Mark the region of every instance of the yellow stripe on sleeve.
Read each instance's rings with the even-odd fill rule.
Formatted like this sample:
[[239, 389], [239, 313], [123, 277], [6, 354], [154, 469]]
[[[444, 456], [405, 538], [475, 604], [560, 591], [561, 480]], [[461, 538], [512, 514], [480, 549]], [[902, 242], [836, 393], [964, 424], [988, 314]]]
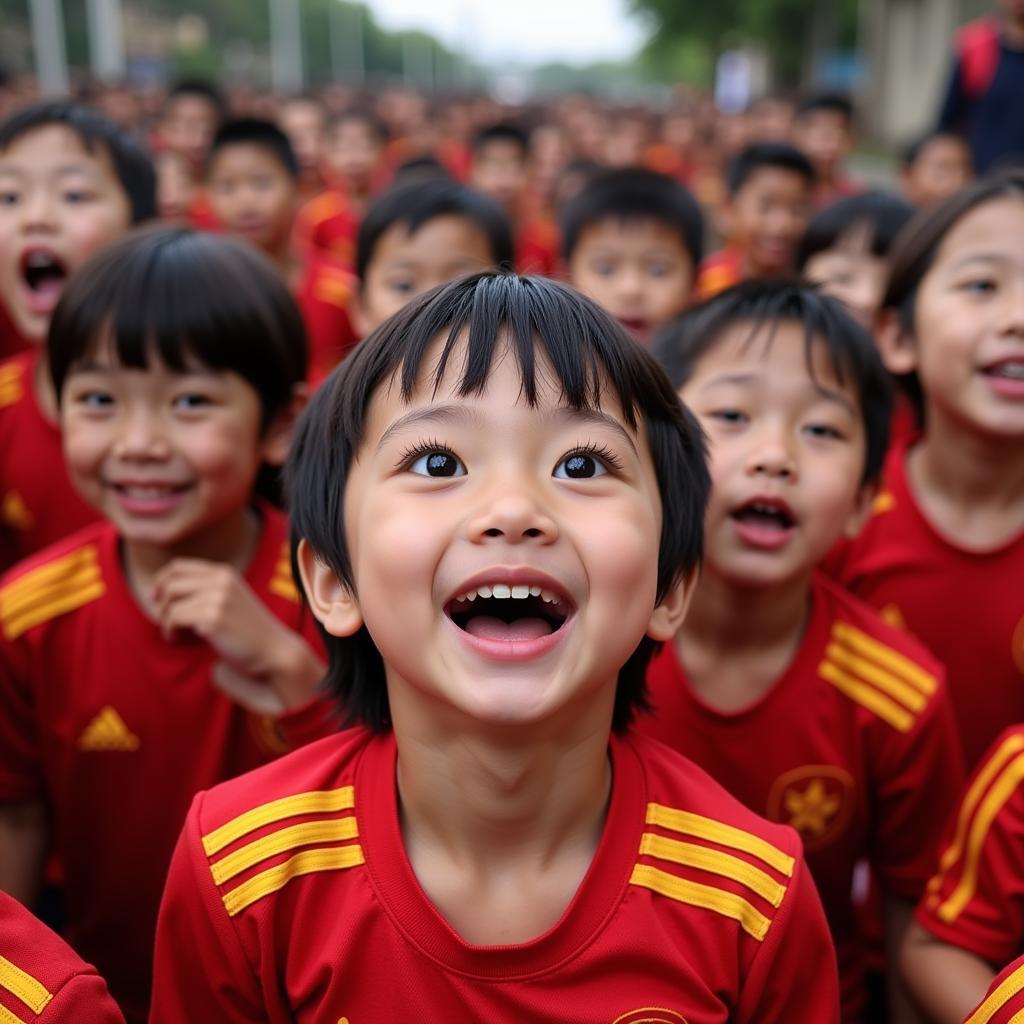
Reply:
[[0, 595], [0, 614], [6, 620], [18, 617], [21, 613], [37, 605], [44, 603], [55, 595], [87, 586], [101, 578], [101, 571], [97, 563], [86, 563], [68, 571], [55, 579], [15, 593]]
[[[26, 1022], [2, 1005], [0, 1003], [0, 1024], [26, 1024]], [[0, 405], [3, 405], [2, 401], [0, 401]]]
[[39, 566], [29, 571], [19, 578], [9, 583], [0, 590], [0, 606], [12, 606], [53, 585], [58, 585], [85, 567], [98, 567], [97, 550], [94, 545], [87, 545], [51, 562]]
[[[1008, 1000], [1024, 989], [1024, 966], [1021, 966], [1007, 976], [994, 991], [992, 991], [973, 1013], [963, 1024], [987, 1024], [999, 1009], [1003, 1007]], [[1016, 1013], [1011, 1020], [1011, 1024], [1021, 1018], [1023, 1011]]]
[[5, 958], [0, 955], [0, 985], [32, 1010], [37, 1015], [41, 1013], [53, 998], [52, 994], [37, 980]]
[[9, 640], [14, 640], [35, 626], [66, 612], [74, 610], [105, 594], [105, 585], [100, 577], [94, 582], [69, 593], [59, 594], [44, 604], [36, 605], [14, 618], [4, 619], [3, 626], [4, 636]]
[[878, 716], [900, 732], [907, 732], [912, 728], [915, 719], [912, 713], [872, 686], [853, 677], [829, 661], [823, 661], [819, 667], [819, 675], [837, 687], [840, 691]]
[[263, 826], [290, 817], [310, 813], [325, 813], [351, 809], [354, 805], [354, 793], [352, 785], [332, 790], [314, 791], [297, 794], [266, 803], [244, 813], [204, 836], [202, 842], [206, 855], [211, 857], [242, 836]]
[[913, 712], [921, 712], [927, 705], [928, 699], [921, 691], [875, 663], [854, 653], [838, 643], [830, 643], [825, 650], [826, 657], [833, 663], [857, 677], [873, 684]]
[[924, 669], [913, 660], [846, 623], [836, 622], [833, 626], [832, 635], [857, 653], [869, 657], [908, 682], [926, 696], [931, 696], [936, 692], [938, 684], [936, 677]]

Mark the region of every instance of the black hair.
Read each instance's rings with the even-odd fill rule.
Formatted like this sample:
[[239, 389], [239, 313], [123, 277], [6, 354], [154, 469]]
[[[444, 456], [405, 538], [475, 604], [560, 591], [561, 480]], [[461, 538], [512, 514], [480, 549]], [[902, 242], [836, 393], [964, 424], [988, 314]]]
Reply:
[[166, 95], [163, 106], [164, 112], [175, 99], [184, 96], [194, 96], [204, 99], [214, 107], [218, 120], [223, 119], [227, 113], [227, 104], [223, 94], [216, 84], [206, 79], [198, 78], [184, 78], [177, 81], [170, 87]]
[[263, 428], [291, 402], [295, 385], [306, 379], [307, 359], [305, 331], [298, 307], [273, 264], [254, 248], [230, 238], [180, 227], [153, 227], [135, 231], [97, 253], [71, 276], [53, 313], [46, 344], [49, 369], [58, 399], [69, 372], [110, 336], [118, 363], [126, 367], [146, 369], [154, 356], [175, 372], [185, 372], [190, 356], [210, 369], [234, 372], [250, 383], [261, 399]]
[[902, 154], [902, 168], [907, 171], [913, 166], [926, 148], [933, 142], [939, 140], [946, 140], [954, 142], [962, 147], [970, 160], [970, 149], [966, 142], [959, 134], [946, 130], [933, 130], [917, 138], [907, 145]]
[[570, 259], [585, 229], [601, 221], [610, 220], [628, 221], [653, 220], [674, 229], [696, 268], [703, 257], [704, 235], [704, 219], [699, 205], [689, 191], [670, 176], [642, 168], [627, 168], [597, 172], [566, 204], [560, 218], [565, 260]]
[[[703, 518], [710, 485], [701, 429], [682, 405], [656, 361], [598, 306], [566, 286], [545, 278], [486, 272], [437, 287], [414, 300], [367, 337], [319, 389], [300, 421], [284, 475], [292, 522], [293, 562], [301, 539], [346, 587], [354, 588], [352, 558], [345, 539], [344, 499], [347, 477], [362, 443], [368, 407], [376, 391], [393, 383], [409, 401], [424, 370], [436, 388], [448, 367], [461, 364], [459, 395], [483, 393], [495, 360], [506, 344], [519, 367], [523, 399], [533, 406], [537, 401], [540, 354], [547, 359], [565, 404], [574, 409], [596, 409], [606, 392], [617, 397], [628, 425], [643, 429], [650, 447], [660, 491], [663, 509], [657, 582], [657, 602], [663, 601], [677, 583], [699, 565], [702, 552]], [[329, 654], [328, 687], [338, 700], [349, 724], [362, 723], [379, 732], [391, 725], [383, 661], [365, 626], [349, 638], [324, 635]], [[657, 644], [645, 636], [619, 672], [612, 728], [625, 730], [635, 711], [646, 707], [645, 667]], [[435, 367], [434, 356], [440, 338], [443, 348]]]
[[206, 161], [208, 174], [218, 153], [225, 148], [240, 145], [249, 145], [259, 148], [271, 155], [282, 167], [291, 179], [297, 180], [301, 172], [294, 150], [286, 133], [273, 122], [255, 118], [242, 118], [226, 121], [218, 128], [210, 144]]
[[866, 451], [862, 483], [875, 482], [881, 471], [888, 446], [892, 398], [891, 382], [871, 334], [849, 316], [842, 303], [805, 283], [787, 279], [748, 280], [722, 292], [677, 318], [660, 330], [652, 342], [652, 353], [661, 363], [677, 391], [689, 380], [701, 358], [719, 343], [728, 329], [738, 325], [750, 325], [748, 345], [763, 338], [770, 347], [778, 324], [786, 321], [803, 327], [805, 339], [805, 353], [808, 372], [812, 372], [812, 356], [815, 345], [824, 344], [834, 374], [842, 383], [851, 378], [858, 396], [866, 438]]
[[461, 183], [436, 177], [399, 184], [382, 194], [370, 204], [360, 224], [356, 246], [356, 273], [361, 281], [365, 281], [367, 270], [380, 237], [395, 224], [403, 224], [412, 235], [428, 222], [442, 216], [456, 216], [472, 222], [487, 236], [495, 267], [511, 267], [515, 258], [511, 230], [507, 217], [499, 205], [489, 197]]
[[334, 132], [342, 125], [349, 122], [354, 122], [364, 124], [381, 144], [387, 143], [389, 136], [388, 128], [380, 118], [370, 110], [359, 108], [355, 108], [338, 113], [328, 121], [328, 132]]
[[478, 155], [487, 145], [493, 142], [510, 142], [519, 149], [524, 160], [529, 156], [530, 138], [529, 134], [523, 127], [511, 122], [501, 122], [481, 128], [474, 136], [471, 143], [471, 151], [474, 156]]
[[730, 195], [735, 197], [755, 172], [763, 168], [774, 168], [792, 172], [802, 177], [811, 189], [816, 184], [817, 176], [812, 164], [805, 154], [791, 144], [783, 142], [762, 142], [749, 145], [730, 162], [727, 172], [727, 187]]
[[797, 106], [796, 115], [798, 120], [805, 115], [817, 112], [830, 112], [840, 114], [845, 120], [849, 128], [853, 126], [855, 115], [855, 108], [851, 97], [844, 93], [827, 91], [808, 94], [801, 98]]
[[870, 226], [869, 250], [875, 257], [885, 257], [898, 235], [915, 214], [915, 207], [904, 199], [878, 190], [873, 190], [840, 199], [819, 211], [811, 220], [797, 249], [797, 267], [802, 271], [810, 257], [834, 247], [839, 239], [854, 227], [863, 224]]
[[87, 152], [93, 154], [99, 149], [105, 152], [113, 165], [114, 171], [130, 203], [132, 224], [137, 224], [156, 216], [156, 174], [151, 157], [130, 135], [109, 119], [92, 109], [66, 101], [45, 101], [20, 109], [0, 124], [0, 152], [5, 151], [16, 141], [30, 132], [52, 125], [61, 125], [75, 134]]
[[421, 155], [404, 161], [395, 168], [393, 175], [393, 185], [426, 179], [445, 179], [452, 180], [452, 175], [442, 162], [432, 155]]

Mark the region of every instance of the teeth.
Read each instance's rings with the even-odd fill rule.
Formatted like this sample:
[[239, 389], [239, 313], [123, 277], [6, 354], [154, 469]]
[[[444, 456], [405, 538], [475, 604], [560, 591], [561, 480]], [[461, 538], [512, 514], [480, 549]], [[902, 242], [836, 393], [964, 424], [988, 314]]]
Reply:
[[474, 602], [477, 597], [486, 598], [523, 600], [529, 597], [540, 597], [547, 603], [558, 604], [562, 601], [557, 595], [538, 586], [533, 586], [522, 584], [513, 585], [502, 584], [484, 585], [456, 596], [456, 602]]
[[48, 267], [56, 263], [48, 254], [36, 252], [29, 255], [26, 260], [26, 266], [34, 269]]
[[511, 587], [511, 597], [514, 599], [525, 599], [530, 596], [530, 587], [526, 585], [516, 585]]
[[494, 598], [501, 599], [508, 599], [512, 597], [512, 590], [509, 586], [502, 584], [496, 584], [491, 589], [491, 593]]
[[539, 586], [533, 586], [529, 588], [529, 592], [531, 596], [536, 597], [541, 596], [542, 591]]
[[541, 590], [541, 596], [544, 601], [548, 603], [557, 603], [558, 599], [556, 595], [546, 590]]
[[492, 588], [487, 586], [482, 586], [477, 588], [477, 592], [480, 597], [488, 598], [492, 597]]
[[1024, 363], [1017, 362], [1003, 364], [996, 368], [995, 373], [1000, 376], [1015, 379], [1024, 379]]

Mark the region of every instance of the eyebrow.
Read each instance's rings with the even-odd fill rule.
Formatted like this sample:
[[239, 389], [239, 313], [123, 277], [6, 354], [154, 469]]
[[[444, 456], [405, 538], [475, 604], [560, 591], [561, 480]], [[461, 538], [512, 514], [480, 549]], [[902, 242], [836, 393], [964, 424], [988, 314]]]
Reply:
[[[723, 385], [748, 385], [756, 382], [756, 375], [751, 373], [732, 373], [720, 375], [709, 380], [700, 388], [701, 392]], [[840, 405], [852, 415], [858, 415], [858, 411], [853, 402], [840, 392], [822, 385], [811, 378], [819, 394], [825, 399]]]
[[1007, 261], [1007, 255], [1002, 253], [986, 252], [978, 252], [969, 254], [955, 261], [952, 265], [950, 269], [954, 272], [976, 262], [997, 263]]

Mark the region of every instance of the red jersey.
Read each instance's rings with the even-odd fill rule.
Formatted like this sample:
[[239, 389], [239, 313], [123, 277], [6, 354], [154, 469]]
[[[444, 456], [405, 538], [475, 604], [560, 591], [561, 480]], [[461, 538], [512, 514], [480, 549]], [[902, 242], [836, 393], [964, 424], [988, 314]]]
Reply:
[[1006, 730], [981, 760], [950, 823], [940, 849], [939, 868], [918, 908], [917, 919], [929, 931], [945, 942], [967, 950], [998, 967], [1024, 951], [1024, 723]]
[[34, 380], [39, 354], [35, 351], [17, 356], [0, 364], [0, 530], [0, 571], [98, 519], [98, 514], [75, 492], [66, 471], [59, 425], [44, 417], [35, 393]]
[[740, 282], [744, 278], [742, 253], [737, 247], [729, 245], [708, 256], [700, 264], [694, 289], [694, 301], [703, 301]]
[[640, 716], [634, 728], [684, 752], [754, 812], [798, 829], [837, 945], [845, 1019], [856, 1020], [862, 997], [863, 954], [851, 896], [855, 865], [869, 859], [885, 894], [915, 904], [934, 869], [936, 846], [947, 816], [958, 796], [963, 777], [951, 708], [939, 664], [913, 640], [882, 622], [876, 613], [822, 577], [813, 583], [810, 618], [800, 648], [785, 673], [761, 699], [740, 711], [722, 712], [707, 705], [693, 689], [671, 643], [652, 660], [647, 679], [655, 714]]
[[350, 315], [351, 302], [357, 293], [358, 283], [354, 275], [324, 255], [311, 255], [305, 265], [296, 295], [306, 328], [309, 353], [309, 381], [315, 387], [343, 359], [359, 340]]
[[537, 274], [551, 277], [555, 275], [558, 269], [560, 254], [560, 232], [554, 221], [547, 217], [537, 216], [524, 222], [517, 233], [515, 244], [515, 270], [521, 274]]
[[404, 848], [396, 792], [396, 743], [391, 733], [374, 737], [358, 728], [323, 741], [195, 799], [168, 877], [158, 930], [152, 1024], [191, 1024], [198, 1020], [303, 1024], [347, 1019], [360, 1024], [392, 1024], [414, 1014], [425, 1021], [613, 1023], [835, 1022], [838, 1014], [834, 956], [817, 896], [802, 859], [798, 835], [749, 813], [693, 764], [658, 743], [611, 737], [610, 752], [614, 781], [603, 835], [590, 868], [561, 920], [539, 938], [517, 945], [485, 946], [466, 943], [439, 914], [417, 883]]
[[105, 983], [92, 967], [82, 961], [68, 946], [14, 899], [0, 891], [0, 1019], [7, 1024], [124, 1024], [124, 1019], [108, 993]]
[[296, 218], [294, 236], [298, 251], [307, 257], [315, 253], [325, 254], [347, 270], [353, 270], [355, 263], [355, 248], [361, 216], [343, 188], [329, 187], [301, 207]]
[[6, 359], [28, 350], [32, 347], [18, 331], [4, 305], [0, 302], [0, 359]]
[[966, 550], [938, 532], [926, 519], [908, 485], [905, 470], [908, 445], [894, 446], [886, 461], [882, 489], [874, 503], [874, 514], [856, 540], [842, 545], [829, 559], [829, 571], [858, 595], [882, 611], [883, 618], [916, 634], [945, 665], [966, 762], [970, 769], [1008, 722], [1024, 721], [1024, 532], [997, 550], [982, 553]]
[[[16, 567], [0, 585], [0, 802], [45, 801], [51, 813], [55, 849], [64, 867], [69, 940], [78, 952], [100, 969], [129, 1020], [144, 1021], [149, 992], [153, 934], [166, 869], [192, 797], [197, 791], [261, 764], [294, 745], [332, 730], [324, 705], [316, 700], [276, 720], [248, 713], [215, 688], [210, 677], [217, 658], [211, 645], [190, 637], [168, 640], [137, 604], [121, 566], [118, 533], [106, 522], [94, 525]], [[267, 506], [259, 545], [244, 578], [276, 617], [315, 642], [310, 615], [301, 604], [290, 575], [285, 520]]]
[[1010, 964], [995, 978], [984, 1000], [965, 1020], [963, 1024], [1019, 1024], [1024, 1018], [1024, 956]]

